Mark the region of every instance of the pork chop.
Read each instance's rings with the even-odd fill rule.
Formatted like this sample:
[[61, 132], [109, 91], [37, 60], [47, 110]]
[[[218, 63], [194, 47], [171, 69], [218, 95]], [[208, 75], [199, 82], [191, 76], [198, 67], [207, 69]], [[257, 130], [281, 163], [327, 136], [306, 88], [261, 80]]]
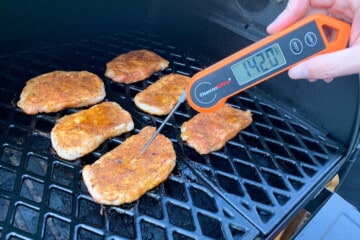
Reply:
[[138, 93], [134, 98], [135, 105], [142, 110], [150, 114], [157, 115], [166, 115], [171, 111], [178, 101], [182, 93], [185, 89], [186, 85], [190, 80], [191, 78], [183, 75], [177, 74], [170, 74], [164, 76], [148, 87], [144, 90]]
[[188, 146], [192, 147], [200, 154], [206, 154], [221, 149], [226, 143], [237, 135], [240, 131], [249, 126], [252, 122], [252, 116], [250, 110], [244, 111], [234, 108], [226, 104], [218, 110], [212, 113], [199, 113], [188, 121], [183, 123], [181, 127], [181, 139], [187, 142]]
[[59, 119], [53, 128], [50, 135], [52, 145], [58, 155], [62, 158], [68, 160], [74, 160], [89, 153], [94, 150], [107, 139], [121, 134], [130, 131], [134, 128], [134, 124], [131, 115], [117, 104], [114, 102], [103, 102], [88, 109], [77, 112], [63, 117]]
[[100, 78], [95, 74], [85, 71], [55, 71], [43, 74], [28, 80], [20, 95], [20, 99], [17, 104], [26, 114], [37, 114], [43, 112], [47, 113], [56, 112], [67, 108], [71, 108], [87, 106], [95, 104], [101, 101], [105, 98], [105, 91], [104, 84]]
[[157, 135], [152, 143], [143, 154], [139, 155], [143, 147], [147, 141], [156, 130], [154, 127], [145, 127], [136, 135], [134, 135], [127, 139], [120, 145], [104, 155], [92, 165], [86, 165], [83, 169], [82, 175], [85, 184], [94, 201], [100, 204], [113, 205], [118, 205], [135, 201], [148, 191], [165, 181], [172, 171], [176, 162], [176, 155], [172, 143], [168, 138], [161, 134]]
[[112, 60], [106, 64], [106, 68], [105, 75], [114, 81], [127, 84], [137, 82], [145, 79], [152, 75], [153, 73], [158, 71], [163, 70], [168, 67], [169, 62], [155, 53], [148, 50], [135, 50], [120, 55], [116, 57]]

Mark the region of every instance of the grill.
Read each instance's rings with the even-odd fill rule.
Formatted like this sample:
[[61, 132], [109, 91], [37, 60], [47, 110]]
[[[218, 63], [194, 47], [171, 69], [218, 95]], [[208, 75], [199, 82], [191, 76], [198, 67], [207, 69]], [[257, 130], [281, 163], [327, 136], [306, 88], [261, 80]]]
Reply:
[[[6, 239], [175, 239], [259, 239], [271, 237], [318, 191], [325, 182], [339, 170], [346, 148], [340, 143], [329, 138], [327, 132], [321, 131], [317, 125], [302, 117], [300, 113], [278, 101], [259, 88], [253, 88], [231, 98], [228, 102], [235, 107], [251, 110], [254, 120], [253, 124], [227, 143], [223, 149], [204, 156], [198, 154], [179, 139], [179, 126], [197, 113], [186, 104], [181, 105], [162, 132], [173, 141], [177, 156], [177, 165], [167, 180], [141, 197], [138, 201], [120, 206], [100, 206], [92, 201], [81, 178], [81, 170], [84, 165], [92, 163], [146, 125], [159, 126], [165, 118], [147, 115], [136, 108], [132, 100], [133, 96], [167, 73], [178, 73], [191, 76], [207, 65], [195, 56], [186, 56], [175, 47], [156, 36], [134, 31], [36, 50], [18, 52], [0, 57], [1, 78], [0, 85], [0, 237]], [[135, 124], [135, 131], [108, 140], [93, 152], [74, 162], [66, 162], [57, 157], [51, 146], [49, 134], [56, 120], [63, 115], [78, 111], [78, 109], [70, 109], [51, 114], [25, 115], [15, 106], [22, 88], [27, 80], [37, 75], [54, 70], [87, 70], [99, 75], [105, 83], [107, 95], [106, 100], [115, 101], [132, 114]], [[171, 62], [169, 68], [152, 76], [144, 81], [129, 85], [115, 83], [104, 77], [105, 63], [120, 53], [143, 48], [153, 50]]]

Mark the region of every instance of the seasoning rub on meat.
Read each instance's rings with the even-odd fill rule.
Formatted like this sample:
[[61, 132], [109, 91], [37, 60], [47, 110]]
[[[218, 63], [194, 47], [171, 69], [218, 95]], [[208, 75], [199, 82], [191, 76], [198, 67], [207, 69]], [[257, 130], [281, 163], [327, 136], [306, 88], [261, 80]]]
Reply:
[[104, 102], [88, 109], [77, 112], [63, 117], [59, 119], [53, 128], [50, 135], [52, 145], [58, 155], [62, 158], [68, 160], [74, 160], [89, 153], [94, 150], [107, 139], [121, 134], [130, 131], [134, 128], [134, 124], [131, 115], [119, 105], [114, 102]]
[[92, 105], [102, 101], [105, 97], [105, 91], [104, 84], [98, 76], [92, 73], [85, 71], [54, 71], [49, 73], [43, 74], [28, 80], [20, 95], [20, 99], [17, 104], [26, 114], [37, 114], [42, 112], [47, 113], [56, 112], [68, 108], [82, 107]]
[[106, 68], [105, 75], [111, 79], [116, 82], [124, 83], [128, 84], [140, 81], [145, 79], [152, 75], [153, 73], [158, 71], [163, 70], [169, 66], [169, 62], [155, 53], [148, 50], [135, 50], [120, 55], [116, 57], [112, 60], [106, 64]]
[[192, 147], [200, 154], [206, 154], [221, 149], [226, 143], [237, 135], [240, 131], [249, 126], [252, 122], [252, 116], [250, 110], [244, 111], [234, 108], [227, 104], [222, 107], [213, 113], [199, 113], [188, 121], [183, 123], [181, 127], [181, 139], [187, 142], [188, 146]]
[[177, 74], [169, 74], [162, 77], [144, 90], [138, 93], [134, 98], [135, 105], [142, 110], [150, 114], [155, 115], [165, 115], [171, 112], [174, 107], [178, 101], [182, 93], [185, 89], [186, 85], [190, 80], [191, 78], [183, 75]]
[[157, 135], [152, 143], [146, 151], [140, 155], [142, 148], [155, 131], [155, 127], [145, 127], [136, 135], [134, 135], [127, 139], [120, 145], [104, 155], [92, 165], [86, 165], [83, 169], [82, 173], [84, 182], [88, 190], [94, 201], [100, 204], [113, 205], [118, 205], [135, 201], [148, 191], [155, 187], [165, 180], [170, 174], [175, 166], [176, 156], [172, 143], [168, 138], [161, 134]]

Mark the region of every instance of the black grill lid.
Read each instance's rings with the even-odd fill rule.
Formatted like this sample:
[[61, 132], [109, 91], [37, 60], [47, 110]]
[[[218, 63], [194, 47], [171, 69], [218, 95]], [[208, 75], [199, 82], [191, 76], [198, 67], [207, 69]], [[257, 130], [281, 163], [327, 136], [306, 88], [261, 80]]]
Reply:
[[[28, 51], [0, 57], [0, 144], [0, 236], [9, 239], [45, 238], [58, 239], [117, 239], [253, 239], [258, 236], [266, 237], [300, 207], [339, 165], [344, 149], [339, 143], [333, 141], [317, 128], [301, 119], [301, 115], [277, 102], [259, 90], [251, 89], [230, 99], [229, 103], [236, 107], [252, 110], [254, 123], [233, 139], [223, 149], [202, 157], [179, 140], [179, 126], [196, 113], [186, 103], [181, 106], [162, 132], [173, 141], [177, 154], [177, 165], [170, 177], [162, 184], [150, 191], [134, 203], [102, 207], [92, 201], [81, 179], [81, 166], [91, 163], [146, 125], [159, 126], [164, 119], [146, 114], [137, 109], [132, 100], [133, 96], [164, 74], [175, 72], [191, 76], [203, 67], [196, 59], [179, 53], [174, 46], [164, 44], [154, 36], [135, 32], [88, 40], [59, 47]], [[92, 153], [73, 163], [60, 160], [51, 148], [49, 133], [59, 117], [77, 111], [73, 109], [51, 114], [25, 115], [16, 106], [21, 91], [26, 81], [34, 76], [54, 70], [86, 70], [98, 74], [105, 82], [107, 95], [106, 99], [117, 102], [132, 114], [135, 121], [135, 131], [108, 140]], [[155, 74], [145, 81], [129, 85], [114, 83], [103, 76], [106, 62], [122, 52], [144, 48], [157, 52], [170, 61], [170, 67], [163, 72]]]

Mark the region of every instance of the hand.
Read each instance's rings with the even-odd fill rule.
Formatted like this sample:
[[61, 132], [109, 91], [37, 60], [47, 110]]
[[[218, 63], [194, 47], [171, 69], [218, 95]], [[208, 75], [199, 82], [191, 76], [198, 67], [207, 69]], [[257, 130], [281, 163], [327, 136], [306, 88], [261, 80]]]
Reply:
[[267, 32], [271, 34], [275, 33], [289, 26], [305, 16], [315, 13], [322, 13], [351, 23], [352, 25], [349, 43], [349, 48], [331, 53], [319, 55], [296, 66], [289, 70], [289, 77], [293, 79], [308, 79], [313, 82], [317, 79], [322, 79], [326, 82], [331, 82], [336, 77], [353, 74], [360, 73], [360, 0], [290, 0], [284, 10], [267, 28]]

